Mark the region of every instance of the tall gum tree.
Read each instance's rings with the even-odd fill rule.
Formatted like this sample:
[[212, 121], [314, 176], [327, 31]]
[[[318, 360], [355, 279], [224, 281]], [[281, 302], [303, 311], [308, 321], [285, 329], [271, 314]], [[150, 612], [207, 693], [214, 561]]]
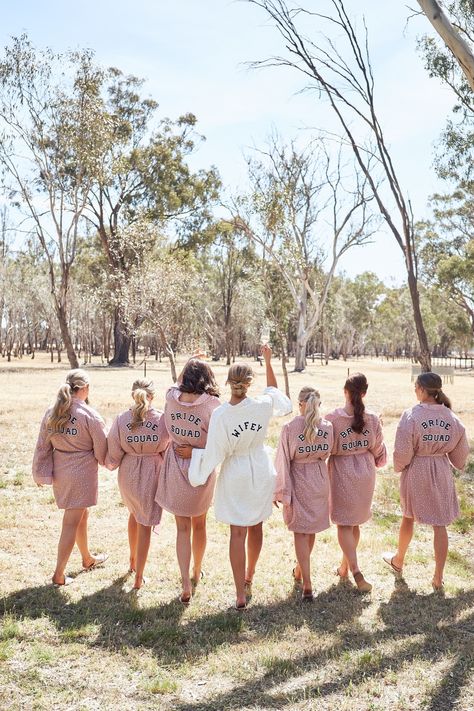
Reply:
[[63, 341], [71, 367], [79, 367], [71, 336], [68, 321], [68, 303], [71, 269], [75, 259], [78, 239], [90, 190], [99, 167], [97, 159], [110, 137], [111, 122], [103, 117], [102, 102], [97, 91], [98, 76], [89, 51], [73, 52], [60, 56], [49, 50], [37, 51], [25, 36], [13, 39], [0, 60], [0, 160], [2, 187], [10, 201], [22, 215], [22, 228], [35, 234], [48, 264], [51, 294]]
[[337, 265], [341, 257], [351, 248], [367, 241], [376, 227], [369, 207], [372, 197], [367, 181], [356, 171], [350, 171], [350, 180], [347, 179], [347, 166], [343, 164], [340, 150], [336, 151], [336, 157], [330, 155], [320, 139], [312, 142], [301, 150], [294, 143], [286, 147], [275, 138], [270, 141], [268, 150], [260, 150], [258, 158], [248, 161], [252, 192], [250, 199], [234, 206], [233, 223], [238, 230], [262, 249], [264, 256], [275, 264], [286, 283], [293, 300], [297, 316], [297, 327], [295, 351], [295, 371], [301, 372], [305, 369], [307, 344], [318, 324]]
[[474, 92], [474, 37], [467, 27], [459, 19], [459, 14], [467, 19], [474, 14], [474, 0], [459, 0], [447, 3], [447, 13], [444, 9], [442, 4], [436, 0], [417, 0], [422, 11], [434, 28], [458, 64], [472, 92]]
[[[369, 55], [367, 29], [360, 40], [341, 0], [326, 0], [323, 5], [327, 12], [312, 12], [300, 6], [291, 5], [283, 0], [246, 0], [263, 9], [275, 25], [284, 43], [285, 54], [253, 63], [254, 67], [282, 66], [291, 68], [301, 73], [308, 82], [308, 87], [316, 90], [316, 96], [327, 101], [346, 141], [352, 149], [356, 164], [369, 185], [381, 215], [403, 253], [419, 345], [418, 359], [424, 372], [431, 370], [431, 357], [427, 334], [423, 322], [418, 285], [418, 272], [413, 219], [410, 207], [402, 189], [377, 111], [375, 95], [375, 82]], [[314, 30], [314, 39], [307, 35], [312, 25]], [[385, 184], [381, 188], [381, 175]]]
[[[201, 138], [195, 133], [196, 117], [189, 112], [175, 120], [156, 118], [157, 102], [141, 95], [143, 80], [133, 76], [126, 76], [119, 69], [111, 68], [104, 74], [100, 89], [105, 102], [104, 117], [110, 117], [114, 126], [113, 138], [101, 156], [101, 170], [97, 180], [89, 194], [85, 214], [97, 231], [111, 272], [117, 281], [127, 280], [128, 264], [122, 253], [122, 246], [119, 231], [146, 219], [162, 232], [172, 225], [175, 231], [195, 229], [209, 218], [210, 205], [217, 196], [219, 181], [215, 169], [192, 172], [187, 161], [188, 156], [195, 150], [197, 140]], [[117, 303], [114, 310], [114, 356], [110, 364], [119, 365], [128, 363], [131, 335], [127, 327], [122, 305]]]

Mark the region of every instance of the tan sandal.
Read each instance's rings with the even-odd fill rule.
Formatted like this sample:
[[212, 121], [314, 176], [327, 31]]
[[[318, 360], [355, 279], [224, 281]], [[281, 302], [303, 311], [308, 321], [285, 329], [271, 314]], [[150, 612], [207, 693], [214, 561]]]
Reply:
[[404, 570], [400, 567], [395, 565], [393, 562], [394, 559], [396, 554], [393, 554], [389, 552], [382, 554], [382, 559], [391, 569], [393, 573], [397, 576], [401, 576], [403, 571]]
[[372, 589], [372, 585], [367, 581], [365, 579], [362, 573], [359, 571], [355, 573], [354, 572], [353, 577], [358, 589], [360, 592], [369, 593]]

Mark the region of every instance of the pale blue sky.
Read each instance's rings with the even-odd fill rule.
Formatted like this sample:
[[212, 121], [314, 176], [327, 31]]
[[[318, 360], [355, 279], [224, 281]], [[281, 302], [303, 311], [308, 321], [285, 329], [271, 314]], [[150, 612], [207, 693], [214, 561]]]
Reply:
[[[146, 91], [159, 102], [162, 114], [171, 117], [190, 111], [198, 116], [198, 129], [207, 139], [194, 159], [195, 167], [217, 166], [224, 182], [232, 192], [247, 188], [244, 155], [254, 145], [262, 145], [270, 132], [275, 129], [286, 139], [301, 137], [308, 127], [331, 127], [333, 122], [325, 106], [309, 95], [296, 93], [303, 86], [301, 76], [288, 70], [249, 71], [244, 64], [250, 60], [261, 59], [282, 51], [279, 37], [261, 10], [245, 2], [228, 2], [224, 0], [94, 0], [82, 0], [76, 4], [55, 0], [22, 0], [2, 7], [1, 45], [8, 43], [9, 37], [27, 31], [35, 44], [61, 50], [78, 47], [89, 47], [95, 50], [99, 62], [147, 78]], [[347, 0], [347, 10], [361, 24], [364, 13], [369, 30], [370, 44], [382, 121], [402, 183], [418, 218], [427, 215], [427, 196], [440, 187], [432, 170], [433, 148], [453, 103], [453, 98], [449, 90], [427, 76], [421, 58], [416, 52], [416, 36], [430, 29], [426, 20], [418, 17], [405, 26], [409, 11], [404, 3], [379, 0]], [[350, 275], [373, 269], [383, 278], [400, 280], [404, 273], [400, 251], [390, 236], [380, 235], [377, 244], [349, 252], [339, 266]], [[324, 0], [304, 0], [305, 8], [317, 10], [324, 6]]]

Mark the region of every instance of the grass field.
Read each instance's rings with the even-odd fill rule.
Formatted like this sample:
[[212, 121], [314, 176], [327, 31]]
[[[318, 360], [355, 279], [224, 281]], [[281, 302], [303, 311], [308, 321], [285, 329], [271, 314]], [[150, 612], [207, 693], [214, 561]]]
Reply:
[[[140, 709], [203, 711], [281, 709], [374, 711], [420, 709], [435, 711], [474, 710], [474, 463], [456, 480], [462, 505], [462, 518], [450, 528], [450, 551], [445, 575], [446, 597], [431, 592], [432, 562], [431, 529], [418, 526], [407, 560], [405, 579], [396, 582], [379, 555], [395, 545], [400, 515], [397, 480], [390, 465], [379, 474], [371, 521], [363, 527], [360, 549], [361, 569], [374, 586], [371, 596], [362, 596], [349, 584], [339, 584], [331, 572], [340, 559], [334, 528], [317, 536], [312, 565], [315, 603], [303, 605], [293, 588], [291, 574], [294, 563], [292, 535], [286, 531], [278, 510], [264, 526], [265, 540], [250, 607], [242, 615], [231, 609], [234, 592], [227, 552], [228, 528], [215, 522], [212, 509], [209, 515], [208, 548], [204, 562], [206, 575], [188, 609], [176, 601], [180, 588], [174, 549], [174, 521], [166, 513], [158, 536], [153, 536], [147, 572], [148, 583], [138, 596], [131, 593], [128, 577], [127, 512], [120, 501], [115, 474], [101, 470], [98, 506], [90, 512], [90, 537], [93, 551], [107, 551], [111, 557], [104, 568], [80, 575], [80, 556], [74, 551], [67, 572], [78, 577], [68, 589], [54, 589], [50, 584], [61, 520], [49, 487], [38, 490], [31, 480], [31, 459], [41, 416], [63, 380], [67, 368], [40, 357], [0, 364], [0, 584], [2, 620], [0, 630], [0, 709]], [[305, 383], [320, 388], [324, 412], [342, 404], [342, 386], [348, 370], [362, 370], [369, 379], [368, 407], [383, 414], [385, 435], [391, 453], [398, 416], [415, 401], [408, 365], [364, 360], [310, 365], [305, 374], [290, 374], [292, 401]], [[91, 403], [109, 422], [129, 404], [130, 385], [142, 369], [112, 369], [91, 365]], [[471, 436], [474, 431], [474, 377], [465, 373], [445, 388]], [[158, 405], [162, 405], [169, 378], [168, 364], [151, 362], [147, 368], [158, 387]], [[275, 446], [282, 420], [273, 420], [268, 442]], [[224, 386], [226, 367], [216, 363], [217, 379]], [[263, 386], [263, 369], [256, 365], [258, 379], [254, 392]]]

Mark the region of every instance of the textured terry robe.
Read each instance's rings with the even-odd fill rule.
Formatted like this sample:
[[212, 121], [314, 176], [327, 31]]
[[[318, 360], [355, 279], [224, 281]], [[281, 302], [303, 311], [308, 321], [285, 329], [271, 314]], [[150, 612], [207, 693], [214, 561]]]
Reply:
[[160, 470], [163, 462], [163, 452], [170, 441], [162, 413], [151, 407], [147, 411], [143, 424], [131, 428], [133, 414], [131, 409], [122, 413], [115, 420], [107, 437], [108, 451], [105, 464], [111, 471], [119, 466], [118, 483], [123, 502], [134, 516], [137, 522], [146, 526], [154, 526], [159, 524], [162, 516], [162, 508], [155, 500]]
[[282, 416], [291, 412], [291, 402], [284, 394], [274, 387], [267, 387], [262, 396], [255, 398], [246, 397], [236, 406], [226, 402], [213, 412], [210, 423], [207, 444], [205, 450], [193, 449], [189, 474], [189, 480], [195, 487], [205, 482], [217, 465], [222, 462], [219, 476], [217, 481], [215, 499], [215, 515], [218, 521], [236, 526], [250, 526], [258, 524], [268, 518], [272, 512], [272, 504], [275, 481], [275, 472], [268, 453], [264, 446], [264, 441], [270, 419], [273, 414]]
[[171, 442], [166, 452], [158, 483], [157, 491], [155, 499], [162, 508], [175, 515], [186, 517], [195, 517], [206, 513], [212, 502], [215, 480], [215, 474], [209, 477], [208, 482], [197, 489], [189, 484], [188, 475], [190, 459], [183, 459], [176, 454], [173, 444], [185, 444], [194, 447], [205, 448], [211, 413], [221, 404], [217, 397], [206, 394], [201, 395], [192, 403], [182, 402], [178, 399], [182, 392], [176, 387], [172, 387], [167, 391], [164, 418]]
[[401, 472], [400, 492], [403, 515], [422, 523], [437, 526], [447, 526], [459, 516], [459, 508], [452, 471], [452, 466], [462, 470], [466, 462], [469, 450], [464, 426], [451, 410], [443, 405], [421, 403], [403, 413], [397, 429], [394, 451], [394, 467], [396, 472]]
[[33, 460], [33, 478], [36, 483], [45, 484], [52, 484], [56, 503], [60, 509], [85, 508], [97, 504], [98, 488], [98, 464], [104, 465], [107, 451], [105, 428], [104, 422], [97, 412], [77, 398], [73, 398], [69, 419], [61, 432], [56, 433], [48, 440], [47, 422], [52, 409], [46, 412], [41, 425]]
[[354, 415], [348, 415], [342, 407], [326, 415], [326, 419], [332, 422], [334, 430], [334, 441], [333, 450], [328, 463], [330, 482], [330, 508], [332, 521], [339, 525], [361, 525], [371, 517], [371, 506], [376, 476], [376, 468], [386, 465], [387, 457], [380, 420], [377, 415], [366, 410], [364, 414], [364, 427], [362, 433], [353, 432], [351, 425]]
[[333, 443], [333, 428], [331, 423], [323, 418], [315, 428], [315, 438], [311, 443], [304, 438], [305, 416], [297, 416], [282, 428], [275, 461], [277, 477], [274, 500], [283, 503], [283, 518], [290, 531], [310, 534], [317, 533], [329, 528], [329, 481], [326, 460], [332, 451]]

